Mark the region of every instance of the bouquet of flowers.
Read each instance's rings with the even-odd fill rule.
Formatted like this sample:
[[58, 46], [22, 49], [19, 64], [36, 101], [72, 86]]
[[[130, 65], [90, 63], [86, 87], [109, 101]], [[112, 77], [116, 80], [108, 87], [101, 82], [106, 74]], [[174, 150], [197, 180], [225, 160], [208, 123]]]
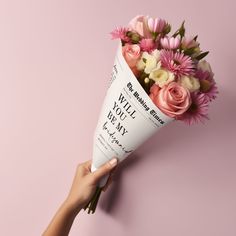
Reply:
[[[208, 52], [202, 52], [198, 40], [198, 36], [186, 36], [184, 22], [181, 25], [179, 29], [170, 35], [171, 29], [171, 25], [164, 20], [159, 18], [152, 18], [148, 16], [139, 15], [132, 19], [127, 27], [119, 27], [111, 32], [112, 39], [119, 39], [120, 43], [113, 68], [111, 79], [111, 83], [106, 95], [94, 136], [93, 160], [92, 171], [96, 170], [101, 165], [115, 156], [121, 161], [125, 159], [129, 154], [150, 137], [160, 128], [174, 120], [180, 120], [190, 125], [199, 122], [203, 123], [208, 117], [208, 110], [210, 102], [215, 99], [218, 92], [214, 76], [209, 63], [202, 59], [207, 56]], [[106, 177], [101, 182], [96, 192], [91, 200], [85, 208], [90, 212], [94, 213], [103, 186], [108, 178]]]

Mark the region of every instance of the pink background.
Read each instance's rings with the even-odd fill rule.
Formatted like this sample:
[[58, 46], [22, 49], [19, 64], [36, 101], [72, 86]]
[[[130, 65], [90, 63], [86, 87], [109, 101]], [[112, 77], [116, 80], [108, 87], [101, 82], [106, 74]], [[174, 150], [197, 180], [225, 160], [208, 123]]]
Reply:
[[121, 167], [117, 172], [114, 184], [102, 197], [100, 204], [95, 215], [79, 214], [70, 234], [88, 236], [96, 235], [131, 236], [155, 235], [166, 236], [236, 236], [236, 192], [235, 123], [236, 109], [235, 86], [235, 39], [236, 35], [235, 20], [235, 5], [233, 0], [216, 1], [190, 0], [148, 1], [68, 0], [0, 0], [0, 189], [0, 235], [40, 235], [59, 206], [66, 196], [72, 180], [77, 163], [91, 158], [93, 133], [108, 83], [118, 42], [111, 41], [108, 33], [116, 26], [125, 25], [134, 16], [139, 13], [163, 17], [176, 27], [185, 19], [188, 34], [198, 33], [202, 49], [211, 51], [208, 58], [214, 70], [220, 91], [220, 96], [210, 107], [210, 121], [206, 124], [189, 127], [177, 122], [163, 129], [136, 151]]

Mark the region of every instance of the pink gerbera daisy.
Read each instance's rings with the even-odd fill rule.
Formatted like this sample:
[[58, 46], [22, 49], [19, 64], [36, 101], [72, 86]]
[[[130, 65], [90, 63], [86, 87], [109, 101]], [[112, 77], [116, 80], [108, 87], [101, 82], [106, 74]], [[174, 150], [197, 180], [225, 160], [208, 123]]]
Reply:
[[196, 71], [195, 77], [199, 79], [200, 85], [200, 91], [205, 97], [208, 101], [210, 101], [214, 100], [219, 92], [213, 77], [214, 76], [213, 73], [212, 73], [208, 71], [203, 71], [200, 69]]
[[110, 33], [112, 37], [112, 39], [120, 39], [125, 42], [130, 42], [130, 38], [127, 36], [128, 28], [122, 27], [118, 27], [115, 29]]
[[183, 54], [184, 53], [169, 51], [171, 50], [161, 50], [160, 58], [162, 66], [168, 70], [174, 73], [178, 78], [184, 75], [189, 75], [193, 74], [194, 70], [194, 66], [191, 57], [188, 56]]
[[188, 110], [182, 115], [179, 119], [184, 121], [186, 124], [191, 125], [199, 122], [204, 123], [205, 118], [206, 119], [210, 119], [208, 118], [208, 114], [209, 102], [206, 100], [204, 95], [199, 93], [192, 93], [191, 95], [192, 103]]

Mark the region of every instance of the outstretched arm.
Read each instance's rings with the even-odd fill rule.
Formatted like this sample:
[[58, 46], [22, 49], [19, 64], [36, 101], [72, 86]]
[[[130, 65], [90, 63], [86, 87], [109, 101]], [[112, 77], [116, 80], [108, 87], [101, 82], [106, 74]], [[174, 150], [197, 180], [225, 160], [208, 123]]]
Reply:
[[[117, 160], [118, 159], [114, 158], [99, 168], [99, 169], [92, 173], [90, 172], [91, 164], [91, 160], [84, 163], [78, 165], [71, 189], [66, 199], [56, 213], [51, 222], [43, 234], [43, 236], [68, 236], [70, 230], [74, 220], [76, 216], [80, 211], [89, 201], [93, 195], [96, 189], [98, 183], [101, 178], [106, 175], [110, 173], [113, 168], [117, 165]], [[105, 189], [110, 182], [109, 180], [105, 187]]]

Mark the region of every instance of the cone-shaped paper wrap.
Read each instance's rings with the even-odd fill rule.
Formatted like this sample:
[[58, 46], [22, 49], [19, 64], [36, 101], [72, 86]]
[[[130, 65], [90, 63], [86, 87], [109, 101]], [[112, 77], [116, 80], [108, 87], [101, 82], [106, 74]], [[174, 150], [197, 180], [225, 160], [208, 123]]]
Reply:
[[[92, 171], [94, 171], [102, 165], [114, 157], [118, 158], [119, 162], [123, 160], [136, 149], [159, 129], [168, 123], [173, 120], [173, 119], [162, 113], [151, 100], [127, 64], [122, 54], [122, 47], [120, 42], [113, 68], [110, 87], [109, 87], [101, 110], [97, 127], [94, 134], [93, 153]], [[99, 183], [101, 188], [106, 182], [107, 178], [105, 178]]]

